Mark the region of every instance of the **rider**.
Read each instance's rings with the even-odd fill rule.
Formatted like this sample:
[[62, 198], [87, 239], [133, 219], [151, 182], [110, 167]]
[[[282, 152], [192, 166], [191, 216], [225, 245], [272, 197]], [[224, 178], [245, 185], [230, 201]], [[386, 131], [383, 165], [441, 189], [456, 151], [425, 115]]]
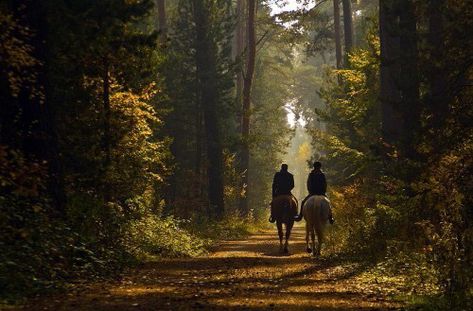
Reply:
[[[310, 196], [317, 195], [321, 195], [326, 196], [327, 184], [325, 176], [321, 169], [322, 165], [321, 162], [316, 161], [313, 165], [313, 170], [309, 174], [307, 181], [307, 188], [309, 195], [302, 201], [301, 206], [300, 215], [296, 216], [296, 220], [299, 221], [302, 219], [302, 211], [304, 204]], [[333, 225], [334, 221], [331, 211], [330, 212], [328, 221]]]
[[[294, 178], [292, 174], [288, 172], [288, 164], [282, 164], [280, 171], [275, 173], [273, 180], [272, 187], [272, 195], [273, 199], [279, 195], [292, 195], [291, 191], [294, 187]], [[276, 222], [273, 216], [272, 204], [271, 206], [271, 215], [269, 219], [270, 222], [272, 223]]]

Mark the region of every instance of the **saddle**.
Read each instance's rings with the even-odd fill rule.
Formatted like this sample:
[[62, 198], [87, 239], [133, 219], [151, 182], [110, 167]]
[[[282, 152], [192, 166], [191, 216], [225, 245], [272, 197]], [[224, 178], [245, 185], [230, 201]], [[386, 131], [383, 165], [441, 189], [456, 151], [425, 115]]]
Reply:
[[271, 205], [271, 209], [273, 217], [276, 219], [287, 218], [285, 217], [293, 218], [298, 212], [298, 203], [296, 198], [291, 194], [287, 194], [289, 195], [283, 194], [285, 195], [279, 195], [273, 198]]

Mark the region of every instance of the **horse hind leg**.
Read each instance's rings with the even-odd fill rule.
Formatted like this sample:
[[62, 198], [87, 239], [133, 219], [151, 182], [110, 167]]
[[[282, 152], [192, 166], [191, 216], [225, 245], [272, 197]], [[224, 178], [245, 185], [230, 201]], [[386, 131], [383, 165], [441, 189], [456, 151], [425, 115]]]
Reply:
[[284, 253], [289, 253], [288, 248], [288, 243], [291, 233], [293, 225], [293, 222], [288, 222], [290, 223], [286, 224], [285, 242], [284, 249]]
[[316, 229], [318, 245], [317, 246], [317, 255], [320, 256], [321, 254], [322, 245], [324, 241], [324, 239], [323, 228], [319, 227]]
[[310, 227], [311, 227], [309, 223], [307, 221], [306, 224], [306, 249], [307, 253], [311, 254], [312, 250], [309, 245], [309, 241]]
[[310, 230], [311, 236], [312, 248], [313, 252], [313, 256], [317, 256], [318, 254], [318, 250], [316, 249], [315, 240], [315, 229], [313, 225], [312, 224]]
[[277, 222], [277, 227], [279, 239], [280, 244], [279, 247], [279, 251], [282, 253], [284, 249], [283, 248], [283, 232], [282, 223], [278, 221]]

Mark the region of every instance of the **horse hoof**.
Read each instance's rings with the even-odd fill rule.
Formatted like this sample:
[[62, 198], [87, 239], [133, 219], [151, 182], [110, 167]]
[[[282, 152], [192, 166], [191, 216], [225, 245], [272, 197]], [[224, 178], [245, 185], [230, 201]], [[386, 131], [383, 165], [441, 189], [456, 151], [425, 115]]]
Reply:
[[288, 254], [289, 253], [288, 248], [284, 248], [283, 252], [286, 254]]
[[309, 255], [312, 251], [312, 249], [310, 248], [306, 248], [307, 253], [309, 253]]

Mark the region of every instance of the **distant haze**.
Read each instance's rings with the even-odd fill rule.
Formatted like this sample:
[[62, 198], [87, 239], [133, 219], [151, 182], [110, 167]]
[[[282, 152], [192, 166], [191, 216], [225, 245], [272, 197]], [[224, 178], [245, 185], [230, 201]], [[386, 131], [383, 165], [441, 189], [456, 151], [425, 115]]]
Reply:
[[[289, 0], [279, 1], [275, 0], [271, 0], [269, 5], [270, 5], [272, 11], [271, 14], [274, 15], [284, 12], [291, 11], [304, 8], [309, 9], [313, 8], [316, 5], [314, 4], [318, 1], [305, 1]], [[284, 4], [284, 6], [280, 7], [280, 6], [276, 4], [276, 2], [279, 4]], [[304, 4], [304, 2], [308, 2], [308, 4]], [[302, 3], [297, 3], [300, 2]]]

